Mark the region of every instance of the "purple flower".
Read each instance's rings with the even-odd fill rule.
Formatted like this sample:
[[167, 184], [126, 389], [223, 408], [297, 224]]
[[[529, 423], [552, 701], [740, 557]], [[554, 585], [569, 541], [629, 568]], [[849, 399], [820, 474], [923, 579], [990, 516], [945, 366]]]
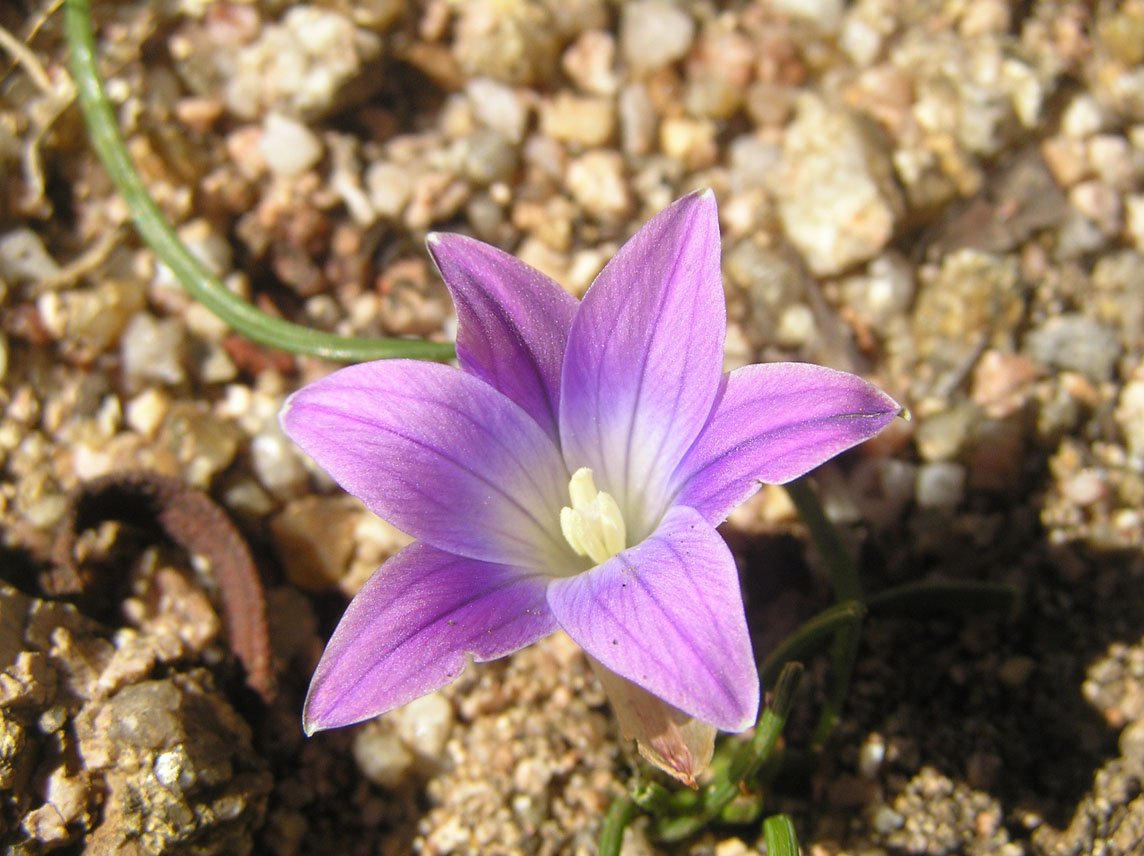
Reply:
[[807, 364], [775, 363], [722, 372], [726, 319], [715, 196], [709, 192], [686, 196], [652, 219], [612, 258], [580, 303], [542, 274], [499, 250], [461, 235], [432, 235], [428, 245], [457, 306], [459, 367], [396, 359], [346, 367], [294, 394], [281, 415], [286, 432], [345, 488], [377, 514], [418, 539], [374, 574], [349, 606], [316, 669], [303, 715], [307, 732], [355, 723], [396, 707], [453, 681], [471, 656], [479, 662], [505, 656], [562, 627], [604, 670], [637, 686], [612, 698], [651, 695], [680, 714], [725, 731], [743, 731], [755, 722], [760, 691], [733, 557], [714, 528], [763, 482], [785, 483], [879, 432], [900, 410], [892, 399], [857, 376]]

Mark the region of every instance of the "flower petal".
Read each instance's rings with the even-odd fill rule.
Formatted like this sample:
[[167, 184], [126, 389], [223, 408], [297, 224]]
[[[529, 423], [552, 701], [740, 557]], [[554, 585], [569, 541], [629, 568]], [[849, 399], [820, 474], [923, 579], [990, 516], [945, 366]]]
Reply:
[[717, 533], [693, 509], [679, 507], [671, 508], [656, 531], [647, 540], [587, 572], [549, 582], [548, 603], [557, 621], [586, 652], [606, 667], [687, 714], [726, 731], [742, 731], [754, 723], [759, 701], [759, 685], [743, 608], [736, 567], [729, 550]]
[[795, 479], [847, 449], [877, 435], [900, 411], [900, 405], [873, 385], [855, 375], [809, 364], [793, 363], [749, 365], [730, 373], [708, 424], [677, 471], [675, 483], [680, 486], [675, 502], [697, 509], [710, 524], [717, 525], [735, 507], [753, 494], [762, 482], [781, 484]]
[[566, 497], [568, 477], [556, 447], [528, 414], [486, 383], [453, 367], [410, 360], [388, 360], [349, 366], [303, 388], [290, 398], [280, 417], [286, 433], [345, 489], [360, 498], [372, 511], [414, 537], [446, 551], [480, 560], [540, 568], [565, 560], [572, 555], [559, 530], [559, 514]]
[[499, 249], [462, 235], [434, 233], [428, 236], [427, 246], [452, 296], [458, 316], [457, 353], [461, 367], [488, 382], [522, 407], [556, 440], [558, 427], [557, 413], [561, 369], [568, 332], [578, 305], [577, 300], [545, 275]]
[[465, 559], [416, 542], [386, 563], [369, 580], [348, 607], [327, 646], [311, 682], [303, 716], [306, 733], [352, 724], [385, 712], [448, 684], [462, 672], [469, 653], [478, 661], [491, 660], [511, 653], [558, 629], [544, 601], [545, 580], [527, 576], [522, 569]]
[[565, 459], [571, 472], [585, 465], [593, 470], [598, 486], [618, 499], [634, 541], [653, 529], [666, 506], [668, 479], [707, 419], [717, 392], [721, 373], [726, 316], [720, 266], [720, 241], [714, 196], [710, 191], [685, 197], [649, 221], [610, 261], [585, 295], [569, 336], [561, 384], [560, 433]]

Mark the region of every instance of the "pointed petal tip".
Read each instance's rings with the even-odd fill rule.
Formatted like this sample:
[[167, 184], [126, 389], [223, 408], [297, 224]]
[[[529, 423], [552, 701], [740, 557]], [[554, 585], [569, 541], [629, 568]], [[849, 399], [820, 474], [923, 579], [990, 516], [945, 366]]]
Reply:
[[758, 722], [760, 705], [760, 698], [756, 691], [756, 699], [753, 706], [745, 710], [742, 717], [734, 727], [726, 729], [726, 732], [732, 734], [738, 734], [746, 731], [756, 726]]
[[488, 248], [494, 251], [502, 252], [496, 247], [465, 234], [454, 232], [433, 231], [426, 234], [425, 243], [430, 251], [441, 250], [450, 250], [464, 246], [472, 248]]
[[427, 234], [425, 240], [427, 247], [431, 250], [452, 244], [465, 242], [470, 243], [479, 243], [474, 239], [462, 234], [450, 232], [431, 231]]
[[335, 716], [331, 716], [329, 711], [322, 713], [315, 712], [315, 687], [312, 685], [303, 706], [302, 722], [303, 732], [309, 738], [319, 732], [333, 729], [353, 724], [356, 720], [344, 721]]
[[761, 694], [757, 671], [753, 671], [743, 677], [743, 683], [742, 690], [736, 699], [741, 705], [740, 710], [736, 712], [728, 711], [726, 718], [721, 721], [713, 721], [709, 723], [720, 731], [730, 734], [738, 734], [753, 728], [757, 723], [761, 702]]
[[434, 263], [448, 285], [450, 280], [445, 276], [445, 272], [442, 268], [443, 264], [461, 264], [460, 256], [465, 252], [483, 246], [483, 242], [462, 234], [449, 232], [439, 232], [435, 231], [427, 234], [425, 240], [426, 247]]
[[908, 408], [901, 404], [894, 398], [879, 387], [868, 381], [865, 381], [871, 388], [879, 394], [885, 406], [885, 412], [890, 413], [892, 412], [895, 416], [900, 415], [908, 420], [910, 416]]
[[294, 404], [296, 397], [301, 390], [296, 390], [285, 399], [279, 411], [278, 416], [279, 425], [286, 431], [286, 423]]
[[365, 722], [390, 711], [400, 705], [368, 704], [354, 704], [360, 698], [356, 695], [348, 698], [337, 690], [342, 689], [328, 675], [322, 675], [322, 667], [320, 663], [318, 669], [313, 677], [303, 705], [302, 718], [302, 729], [308, 738], [319, 732], [343, 728]]
[[717, 222], [717, 202], [715, 192], [711, 187], [695, 190], [681, 197], [671, 204], [666, 210], [673, 208], [677, 211], [689, 209], [701, 210], [705, 216], [712, 216]]
[[357, 720], [337, 715], [338, 706], [335, 699], [332, 703], [326, 690], [328, 685], [320, 679], [320, 665], [319, 670], [313, 677], [303, 704], [302, 719], [303, 730], [308, 738], [319, 732], [333, 729], [352, 724]]
[[440, 256], [444, 253], [448, 253], [450, 249], [451, 239], [461, 237], [451, 233], [431, 232], [426, 235], [425, 242], [426, 247], [434, 263], [440, 272], [441, 267]]

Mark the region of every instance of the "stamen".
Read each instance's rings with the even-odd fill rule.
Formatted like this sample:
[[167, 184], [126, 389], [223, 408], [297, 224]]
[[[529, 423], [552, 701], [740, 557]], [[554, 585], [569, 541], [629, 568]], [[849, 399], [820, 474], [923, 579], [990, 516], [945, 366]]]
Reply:
[[603, 563], [626, 547], [626, 527], [618, 503], [610, 494], [597, 490], [591, 469], [583, 466], [574, 473], [569, 483], [569, 493], [572, 505], [561, 509], [560, 522], [563, 535], [575, 552], [590, 559], [597, 564]]

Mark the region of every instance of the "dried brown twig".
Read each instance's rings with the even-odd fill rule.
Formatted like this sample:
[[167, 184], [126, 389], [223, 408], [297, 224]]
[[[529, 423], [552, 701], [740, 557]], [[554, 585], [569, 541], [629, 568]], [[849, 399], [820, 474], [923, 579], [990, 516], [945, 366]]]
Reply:
[[53, 549], [54, 568], [49, 581], [55, 594], [79, 593], [85, 584], [74, 553], [79, 534], [103, 521], [116, 520], [147, 526], [156, 524], [173, 543], [190, 554], [205, 560], [220, 590], [230, 647], [247, 671], [247, 684], [269, 702], [275, 695], [267, 628], [265, 595], [247, 544], [221, 507], [204, 493], [174, 478], [147, 471], [124, 471], [87, 482], [74, 493]]

